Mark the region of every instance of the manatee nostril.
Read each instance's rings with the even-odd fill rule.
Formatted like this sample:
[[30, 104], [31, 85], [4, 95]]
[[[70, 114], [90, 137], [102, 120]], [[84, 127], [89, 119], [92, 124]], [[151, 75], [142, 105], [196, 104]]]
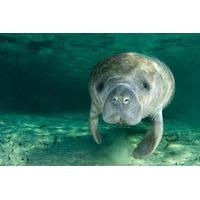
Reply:
[[118, 100], [118, 97], [113, 97], [112, 100], [113, 103], [116, 104]]
[[123, 104], [128, 104], [130, 100], [130, 98], [129, 97], [125, 97], [123, 100]]

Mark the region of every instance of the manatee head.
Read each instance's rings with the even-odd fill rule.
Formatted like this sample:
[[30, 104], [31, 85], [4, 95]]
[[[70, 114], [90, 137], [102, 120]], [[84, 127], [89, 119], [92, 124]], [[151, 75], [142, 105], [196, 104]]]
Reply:
[[123, 79], [119, 77], [110, 77], [105, 81], [101, 81], [98, 83], [96, 88], [102, 103], [102, 113], [103, 119], [106, 123], [115, 124], [121, 124], [134, 125], [140, 122], [142, 117], [141, 110], [141, 106], [137, 96], [137, 88], [128, 81]]

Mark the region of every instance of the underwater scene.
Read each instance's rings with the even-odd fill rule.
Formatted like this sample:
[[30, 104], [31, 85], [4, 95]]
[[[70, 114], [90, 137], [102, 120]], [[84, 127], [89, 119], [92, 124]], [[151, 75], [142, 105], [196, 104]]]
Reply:
[[[65, 165], [76, 166], [117, 166], [141, 166], [200, 165], [200, 34], [150, 33], [62, 33], [53, 34], [35, 33], [0, 33], [0, 166], [7, 166], [23, 165], [28, 166], [61, 166]], [[115, 76], [119, 86], [111, 88]], [[145, 107], [151, 115], [150, 117], [144, 114]], [[163, 63], [169, 68], [160, 68]], [[134, 156], [135, 149], [140, 156]], [[162, 109], [161, 105], [166, 104], [166, 108]], [[99, 124], [97, 125], [97, 114], [99, 119]], [[136, 81], [142, 78], [143, 82]], [[101, 98], [101, 103], [96, 100]], [[153, 67], [148, 69], [147, 65]], [[125, 70], [129, 71], [125, 75]], [[99, 138], [101, 133], [101, 143]]]

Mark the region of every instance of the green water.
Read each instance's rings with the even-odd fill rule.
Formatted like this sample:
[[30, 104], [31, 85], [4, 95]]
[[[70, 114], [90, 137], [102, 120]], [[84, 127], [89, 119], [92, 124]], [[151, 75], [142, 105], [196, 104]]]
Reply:
[[[0, 153], [0, 165], [200, 165], [200, 160], [200, 85], [200, 34], [0, 34]], [[132, 151], [143, 137], [149, 126], [148, 122], [143, 122], [136, 126], [132, 127], [108, 125], [101, 120], [100, 129], [103, 136], [103, 145], [96, 145], [89, 133], [88, 126], [88, 117], [90, 102], [88, 87], [89, 74], [94, 65], [100, 60], [111, 55], [128, 51], [133, 51], [156, 57], [165, 62], [170, 68], [174, 75], [176, 83], [176, 93], [172, 102], [164, 112], [164, 136], [159, 146], [153, 154], [147, 158], [139, 160], [131, 157]]]

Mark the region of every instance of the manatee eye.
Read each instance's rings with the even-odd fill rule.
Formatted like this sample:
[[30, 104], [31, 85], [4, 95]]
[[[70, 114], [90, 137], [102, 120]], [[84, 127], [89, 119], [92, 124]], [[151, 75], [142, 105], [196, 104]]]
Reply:
[[147, 80], [143, 80], [143, 88], [149, 91], [151, 90], [151, 87], [148, 81]]
[[96, 86], [96, 90], [99, 92], [101, 92], [103, 90], [104, 84], [105, 83], [101, 82], [97, 84], [99, 85]]

